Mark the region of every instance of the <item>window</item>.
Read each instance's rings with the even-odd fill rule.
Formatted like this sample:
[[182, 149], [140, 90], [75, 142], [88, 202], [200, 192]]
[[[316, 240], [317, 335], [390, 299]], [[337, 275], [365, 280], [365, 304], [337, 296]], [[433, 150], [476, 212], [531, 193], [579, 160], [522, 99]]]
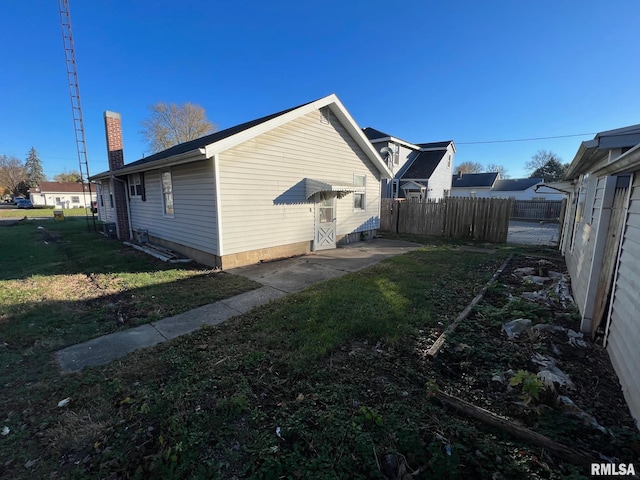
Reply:
[[100, 206], [103, 207], [104, 207], [104, 199], [102, 194], [100, 194]]
[[113, 194], [110, 193], [109, 195], [110, 203], [110, 208], [114, 208], [114, 203]]
[[79, 197], [80, 196], [72, 196], [71, 199], [71, 203], [78, 203], [80, 202]]
[[142, 197], [144, 190], [143, 184], [142, 175], [143, 174], [137, 173], [135, 174], [129, 175], [128, 180], [129, 178], [129, 192], [131, 197]]
[[450, 189], [444, 189], [443, 196], [443, 198], [449, 198], [450, 196]]
[[[354, 195], [354, 207], [353, 205], [354, 210], [366, 210], [365, 197], [365, 193], [355, 192]], [[353, 178], [353, 182], [355, 186], [360, 187], [366, 187], [366, 175], [360, 175], [354, 174]]]
[[174, 216], [174, 206], [172, 186], [172, 177], [170, 171], [163, 171], [161, 176], [162, 184], [164, 214], [168, 216]]
[[451, 167], [451, 154], [449, 154], [448, 157], [447, 167]]
[[62, 203], [62, 201], [61, 197], [55, 197], [55, 202], [58, 203]]

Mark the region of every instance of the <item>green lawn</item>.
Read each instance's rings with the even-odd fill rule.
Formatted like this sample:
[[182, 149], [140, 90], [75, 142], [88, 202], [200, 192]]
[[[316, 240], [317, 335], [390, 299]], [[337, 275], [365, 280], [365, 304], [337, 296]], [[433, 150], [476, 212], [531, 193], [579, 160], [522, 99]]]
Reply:
[[[253, 287], [229, 275], [159, 264], [79, 227], [77, 221], [45, 224], [45, 233], [32, 224], [1, 228], [3, 247], [11, 229], [11, 255], [3, 258], [0, 283], [0, 357], [4, 374], [0, 403], [6, 435], [0, 437], [0, 477], [18, 479], [50, 478], [263, 479], [355, 479], [382, 478], [378, 463], [388, 452], [400, 452], [410, 466], [424, 470], [412, 478], [565, 478], [562, 472], [544, 472], [543, 477], [531, 476], [532, 466], [522, 460], [540, 452], [488, 433], [471, 422], [453, 416], [427, 399], [430, 386], [437, 380], [434, 365], [423, 357], [424, 348], [470, 301], [512, 250], [501, 246], [492, 254], [467, 252], [440, 240], [419, 250], [387, 260], [371, 268], [325, 282], [266, 305], [223, 323], [133, 354], [105, 366], [62, 377], [57, 371], [52, 355], [57, 348], [90, 336], [119, 328], [117, 312], [127, 312], [125, 327], [212, 300], [235, 281], [235, 292]], [[59, 407], [57, 402], [69, 398], [68, 405]]]
[[[0, 219], [5, 218], [36, 218], [38, 217], [53, 218], [54, 208], [46, 208], [36, 207], [32, 209], [19, 209], [15, 208], [7, 209], [0, 209]], [[62, 210], [65, 217], [91, 216], [90, 210], [83, 208], [73, 208], [71, 209], [66, 209]], [[97, 221], [97, 215], [96, 218], [96, 223]]]

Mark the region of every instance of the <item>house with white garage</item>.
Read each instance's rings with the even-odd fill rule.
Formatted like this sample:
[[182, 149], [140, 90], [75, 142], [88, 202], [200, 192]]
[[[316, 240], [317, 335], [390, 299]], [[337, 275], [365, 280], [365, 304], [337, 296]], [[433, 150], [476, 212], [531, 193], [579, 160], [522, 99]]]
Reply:
[[42, 181], [35, 187], [29, 188], [29, 196], [34, 206], [49, 206], [60, 209], [91, 207], [92, 201], [96, 201], [96, 196], [95, 189], [86, 183], [76, 182], [50, 182]]
[[227, 268], [333, 248], [339, 244], [370, 238], [376, 234], [380, 221], [381, 180], [391, 178], [391, 171], [335, 94], [318, 100], [250, 121], [174, 147], [128, 164], [124, 163], [120, 115], [105, 111], [105, 123], [110, 170], [90, 177], [98, 186], [99, 219], [113, 224], [119, 240], [144, 240], [176, 251], [204, 264]]
[[546, 186], [542, 178], [519, 178], [517, 179], [500, 179], [495, 181], [489, 192], [489, 196], [493, 198], [505, 198], [517, 200], [552, 200], [561, 201], [565, 196], [563, 193], [552, 189]]
[[402, 198], [415, 201], [438, 200], [449, 196], [451, 189], [451, 176], [456, 149], [453, 140], [437, 142], [414, 144], [367, 126], [363, 131], [374, 147], [387, 162], [387, 166], [393, 174], [392, 179], [382, 181], [382, 197], [395, 199]]
[[606, 348], [619, 379], [625, 398], [636, 421], [640, 422], [640, 298], [638, 294], [640, 287], [640, 166], [640, 124], [628, 127], [600, 132], [593, 139], [582, 143], [564, 178], [564, 182], [555, 185], [570, 194], [560, 247], [566, 261], [572, 284], [572, 292], [581, 315], [581, 330], [601, 339]]

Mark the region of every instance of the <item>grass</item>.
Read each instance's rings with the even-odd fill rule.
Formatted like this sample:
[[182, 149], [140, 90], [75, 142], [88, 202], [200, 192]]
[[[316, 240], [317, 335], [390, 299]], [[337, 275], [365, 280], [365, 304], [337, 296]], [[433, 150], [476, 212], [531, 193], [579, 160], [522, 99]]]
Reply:
[[[564, 474], [531, 467], [532, 450], [480, 429], [470, 421], [452, 417], [427, 399], [429, 386], [434, 380], [434, 368], [421, 354], [427, 336], [436, 334], [462, 310], [513, 249], [499, 246], [493, 254], [465, 252], [442, 240], [367, 269], [326, 282], [268, 304], [223, 323], [128, 356], [105, 367], [90, 368], [78, 374], [59, 376], [50, 352], [79, 335], [82, 321], [63, 328], [66, 316], [61, 313], [44, 334], [39, 330], [54, 307], [87, 315], [94, 311], [91, 296], [83, 291], [83, 283], [56, 287], [56, 300], [36, 300], [58, 276], [91, 278], [114, 299], [137, 297], [154, 298], [166, 311], [194, 300], [169, 292], [187, 282], [212, 281], [210, 272], [183, 278], [181, 273], [154, 272], [117, 244], [65, 224], [54, 224], [61, 237], [52, 254], [45, 254], [39, 230], [20, 225], [22, 244], [10, 259], [13, 275], [2, 264], [2, 296], [3, 315], [24, 308], [22, 317], [6, 316], [0, 326], [2, 363], [11, 373], [3, 377], [0, 416], [10, 433], [0, 439], [0, 476], [18, 479], [44, 478], [271, 479], [356, 479], [381, 478], [378, 465], [386, 455], [401, 454], [411, 466], [425, 471], [413, 478], [564, 478]], [[24, 295], [18, 285], [27, 282], [39, 286], [38, 294]], [[94, 240], [109, 253], [100, 256], [108, 265], [98, 268]], [[154, 312], [141, 306], [140, 322]], [[58, 408], [58, 401], [71, 397], [67, 406]], [[99, 310], [109, 311], [108, 305], [98, 302]]]
[[32, 376], [31, 370], [19, 367], [29, 360], [38, 363], [53, 350], [98, 336], [163, 318], [255, 288], [258, 284], [244, 278], [214, 271], [201, 265], [164, 263], [87, 230], [85, 219], [69, 218], [65, 222], [43, 221], [26, 221], [10, 226], [0, 226], [3, 255], [0, 261], [0, 336], [4, 344], [0, 355], [7, 373], [3, 378], [6, 386]]
[[[11, 209], [0, 209], [0, 219], [5, 218], [35, 218], [40, 217], [53, 218], [53, 214], [54, 208], [50, 207], [35, 207], [32, 209], [19, 209], [15, 208]], [[91, 215], [87, 208], [72, 208], [70, 209], [64, 209], [63, 212], [65, 217], [74, 217]]]

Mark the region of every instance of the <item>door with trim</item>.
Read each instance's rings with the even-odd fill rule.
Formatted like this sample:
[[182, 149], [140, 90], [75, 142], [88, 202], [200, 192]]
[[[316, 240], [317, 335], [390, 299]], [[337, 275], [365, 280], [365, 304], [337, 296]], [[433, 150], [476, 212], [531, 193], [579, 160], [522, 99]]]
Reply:
[[332, 192], [321, 192], [316, 195], [316, 202], [315, 206], [316, 214], [314, 246], [314, 250], [320, 250], [336, 248], [336, 194]]

